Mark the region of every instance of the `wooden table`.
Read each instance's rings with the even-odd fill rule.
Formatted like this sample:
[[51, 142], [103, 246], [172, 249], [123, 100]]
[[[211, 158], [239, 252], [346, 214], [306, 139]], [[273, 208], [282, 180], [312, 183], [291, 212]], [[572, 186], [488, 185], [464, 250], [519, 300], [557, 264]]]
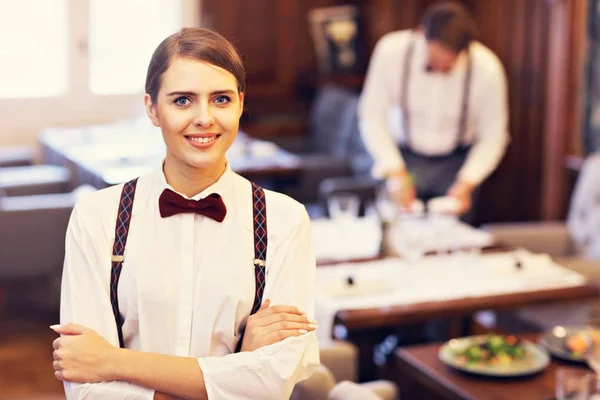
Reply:
[[[426, 400], [513, 400], [517, 399], [530, 400], [549, 400], [554, 399], [556, 370], [561, 367], [577, 368], [582, 369], [586, 367], [575, 364], [569, 364], [553, 359], [549, 367], [540, 373], [529, 377], [511, 378], [499, 378], [483, 377], [459, 372], [445, 365], [439, 360], [438, 355], [441, 344], [430, 344], [432, 345], [414, 346], [397, 350], [391, 367], [392, 377], [400, 386], [403, 398]], [[538, 335], [524, 335], [523, 338], [536, 342], [540, 339]]]
[[417, 323], [438, 318], [461, 317], [468, 316], [478, 311], [487, 310], [514, 310], [526, 306], [560, 302], [564, 301], [594, 299], [600, 295], [600, 291], [596, 285], [588, 283], [584, 285], [547, 290], [539, 290], [527, 292], [520, 292], [504, 295], [500, 295], [468, 298], [439, 302], [419, 303], [373, 309], [350, 310], [338, 312], [336, 316], [337, 324], [341, 324], [349, 331], [356, 331]]
[[[467, 298], [455, 300], [411, 304], [381, 308], [354, 310], [342, 310], [337, 313], [335, 325], [343, 328], [344, 335], [339, 335], [338, 338], [352, 341], [359, 349], [359, 375], [361, 381], [370, 380], [375, 378], [373, 357], [376, 346], [390, 333], [390, 329], [401, 326], [426, 322], [431, 320], [453, 318], [460, 319], [470, 318], [476, 311], [490, 310], [499, 311], [516, 310], [528, 306], [598, 298], [600, 294], [599, 288], [595, 284], [588, 283], [583, 285], [547, 290], [540, 290], [499, 295]], [[455, 335], [461, 335], [469, 333], [465, 328]]]

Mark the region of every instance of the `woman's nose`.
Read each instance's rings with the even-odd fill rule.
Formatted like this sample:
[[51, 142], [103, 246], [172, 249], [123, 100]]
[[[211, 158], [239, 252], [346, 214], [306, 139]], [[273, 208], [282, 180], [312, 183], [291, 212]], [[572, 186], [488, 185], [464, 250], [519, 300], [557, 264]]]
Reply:
[[210, 109], [210, 107], [201, 107], [198, 111], [193, 122], [195, 126], [203, 127], [207, 127], [211, 126], [214, 122], [214, 118]]

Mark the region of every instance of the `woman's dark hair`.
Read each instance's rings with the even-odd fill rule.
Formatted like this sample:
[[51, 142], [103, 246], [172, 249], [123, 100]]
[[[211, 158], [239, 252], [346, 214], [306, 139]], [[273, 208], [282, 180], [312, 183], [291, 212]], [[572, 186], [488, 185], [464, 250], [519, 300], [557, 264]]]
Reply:
[[473, 39], [475, 34], [475, 25], [470, 13], [464, 6], [456, 2], [444, 2], [440, 3], [435, 3], [427, 9], [422, 19], [422, 23], [427, 41], [436, 40], [440, 42], [451, 50], [457, 53], [467, 48], [470, 43]]
[[240, 55], [232, 44], [222, 36], [214, 31], [202, 28], [183, 28], [178, 32], [171, 35], [161, 42], [153, 53], [148, 69], [145, 86], [145, 92], [149, 94], [154, 104], [161, 85], [161, 76], [168, 68], [174, 57], [184, 57], [199, 60], [220, 67], [234, 75], [238, 84], [238, 92], [245, 92], [245, 70]]

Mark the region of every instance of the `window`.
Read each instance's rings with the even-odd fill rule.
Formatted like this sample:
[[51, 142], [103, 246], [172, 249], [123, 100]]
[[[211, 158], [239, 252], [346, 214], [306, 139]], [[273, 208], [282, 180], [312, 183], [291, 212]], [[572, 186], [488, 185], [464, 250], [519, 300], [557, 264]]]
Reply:
[[140, 116], [143, 112], [143, 89], [147, 66], [152, 52], [167, 35], [185, 26], [199, 26], [201, 0], [0, 0], [0, 119], [3, 125], [0, 134], [0, 145], [25, 144], [35, 146], [38, 133], [51, 126], [79, 126], [105, 123]]
[[68, 81], [68, 53], [67, 48], [69, 31], [67, 21], [68, 11], [67, 0], [32, 0], [28, 1], [0, 1], [0, 98], [39, 97], [48, 97], [62, 95], [67, 91]]
[[93, 94], [112, 94], [139, 93], [143, 91], [144, 81], [148, 63], [155, 48], [164, 38], [182, 28], [182, 5], [180, 0], [90, 0], [90, 11], [89, 61], [90, 69], [89, 85]]

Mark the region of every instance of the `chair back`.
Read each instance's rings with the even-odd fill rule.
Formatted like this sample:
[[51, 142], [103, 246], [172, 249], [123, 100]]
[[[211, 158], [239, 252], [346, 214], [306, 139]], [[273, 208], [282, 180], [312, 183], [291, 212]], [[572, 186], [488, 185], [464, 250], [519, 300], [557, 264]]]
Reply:
[[350, 165], [351, 171], [354, 176], [369, 176], [374, 163], [372, 157], [368, 152], [364, 143], [359, 129], [358, 112], [359, 97], [355, 96], [349, 100], [343, 113], [342, 124], [341, 129], [347, 141], [347, 155], [350, 160]]
[[348, 130], [344, 120], [347, 118], [345, 111], [349, 103], [354, 99], [358, 99], [358, 94], [345, 88], [329, 84], [327, 84], [320, 88], [313, 103], [310, 118], [310, 152], [329, 154], [333, 156], [342, 157], [346, 156], [349, 148], [349, 139]]
[[[319, 201], [326, 211], [328, 199], [332, 196], [339, 194], [344, 194], [348, 193], [356, 195], [360, 200], [360, 208], [359, 215], [364, 215], [367, 205], [376, 200], [377, 193], [379, 186], [378, 182], [368, 176], [350, 176], [346, 177], [339, 177], [324, 179], [319, 185]], [[325, 213], [328, 215], [328, 211]]]

